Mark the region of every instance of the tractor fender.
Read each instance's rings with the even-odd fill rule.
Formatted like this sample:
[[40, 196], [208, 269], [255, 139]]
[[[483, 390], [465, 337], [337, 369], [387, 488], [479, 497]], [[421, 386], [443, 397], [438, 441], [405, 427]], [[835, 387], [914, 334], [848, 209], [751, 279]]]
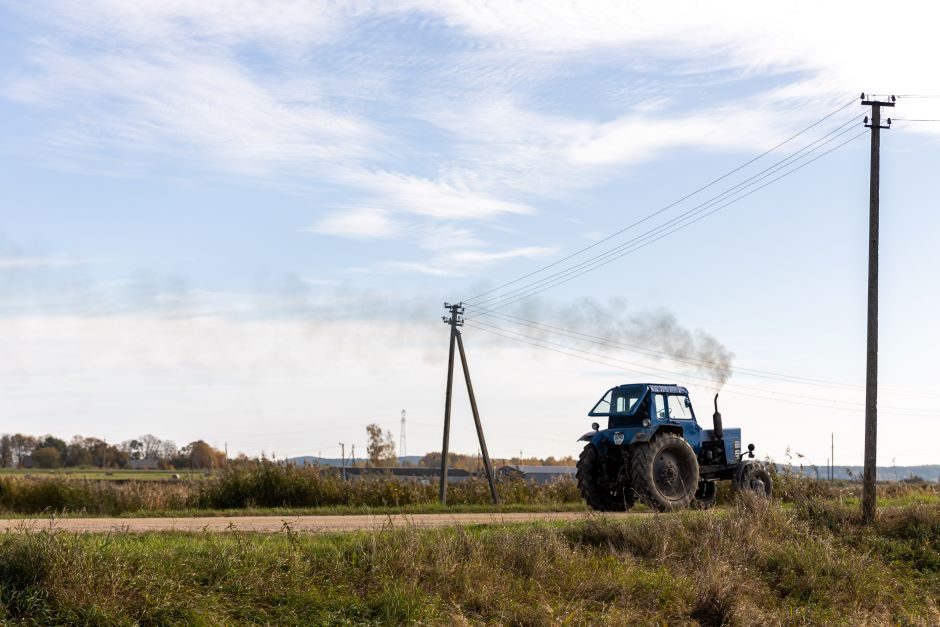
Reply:
[[632, 444], [648, 442], [654, 438], [659, 432], [672, 432], [682, 436], [682, 428], [666, 426], [657, 426], [653, 428], [641, 430], [636, 433], [629, 443]]
[[581, 439], [591, 442], [599, 451], [604, 452], [611, 448], [621, 446], [629, 443], [630, 439], [629, 430], [625, 429], [616, 428], [614, 429], [605, 429], [585, 434]]
[[590, 431], [582, 435], [579, 439], [578, 437], [578, 441], [582, 441], [591, 442], [596, 434], [599, 432], [595, 431]]

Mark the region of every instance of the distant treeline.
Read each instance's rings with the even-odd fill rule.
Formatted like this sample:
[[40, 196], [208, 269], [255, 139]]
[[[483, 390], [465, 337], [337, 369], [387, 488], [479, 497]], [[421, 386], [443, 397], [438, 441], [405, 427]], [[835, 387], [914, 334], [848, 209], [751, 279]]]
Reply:
[[180, 448], [172, 440], [164, 440], [150, 434], [111, 445], [103, 439], [75, 435], [68, 442], [52, 435], [34, 436], [18, 433], [0, 435], [0, 466], [7, 468], [37, 468], [48, 469], [76, 467], [123, 468], [130, 467], [172, 469], [210, 469], [220, 467], [226, 463], [225, 453], [214, 448], [202, 440], [191, 442]]

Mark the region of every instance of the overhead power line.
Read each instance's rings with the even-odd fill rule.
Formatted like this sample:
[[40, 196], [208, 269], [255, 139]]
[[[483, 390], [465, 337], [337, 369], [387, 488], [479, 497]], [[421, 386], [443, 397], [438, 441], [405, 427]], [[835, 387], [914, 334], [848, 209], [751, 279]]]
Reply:
[[[723, 194], [696, 207], [614, 248], [566, 269], [505, 293], [485, 299], [475, 304], [471, 303], [467, 305], [468, 309], [481, 305], [496, 309], [502, 308], [567, 282], [603, 266], [630, 253], [634, 252], [707, 217], [788, 176], [864, 135], [866, 131], [862, 131], [847, 140], [809, 160], [787, 170], [778, 176], [744, 193], [741, 193], [767, 176], [763, 176], [753, 182], [743, 187], [730, 196], [720, 198]], [[840, 130], [844, 124], [828, 134], [835, 136], [803, 154], [800, 160], [852, 129]], [[780, 171], [771, 166], [768, 176]], [[799, 159], [785, 166], [789, 167], [797, 163]], [[722, 203], [715, 207], [716, 202]]]
[[[526, 326], [551, 333], [556, 333], [577, 340], [636, 353], [657, 358], [664, 358], [674, 361], [700, 367], [711, 366], [709, 362], [673, 353], [655, 350], [627, 343], [535, 321], [493, 310], [482, 309], [478, 315], [492, 317], [505, 322]], [[836, 382], [749, 368], [735, 367], [734, 372], [752, 376], [789, 382], [825, 387], [839, 387], [857, 390], [862, 388], [862, 385]]]
[[[613, 368], [624, 369], [625, 366], [636, 374], [658, 373], [674, 377], [690, 378], [712, 384], [716, 383], [713, 379], [627, 361], [613, 357], [605, 356], [581, 349], [483, 323], [466, 321], [466, 326], [509, 340]], [[800, 405], [847, 411], [863, 411], [864, 403], [833, 399], [790, 393], [786, 393], [787, 398], [766, 395], [783, 394], [773, 390], [727, 382], [724, 387], [729, 388], [736, 394], [761, 399]], [[922, 412], [909, 408], [887, 407], [894, 415], [915, 416], [940, 416], [940, 413]]]
[[558, 260], [520, 277], [469, 298], [463, 302], [470, 302], [509, 286], [513, 285], [573, 258], [604, 243], [645, 222], [718, 183], [780, 148], [844, 110], [857, 101], [853, 98], [840, 107], [762, 153], [671, 203], [635, 222], [618, 230], [613, 233]]
[[[501, 322], [529, 327], [537, 331], [554, 334], [578, 341], [585, 342], [617, 350], [623, 350], [659, 359], [665, 359], [698, 367], [709, 367], [713, 365], [709, 362], [685, 356], [636, 345], [551, 324], [543, 323], [504, 312], [483, 308], [477, 308], [477, 315], [495, 319]], [[848, 383], [750, 368], [735, 366], [734, 373], [759, 378], [797, 384], [856, 391], [863, 389], [865, 385]], [[904, 395], [919, 396], [938, 396], [932, 393], [904, 391]]]

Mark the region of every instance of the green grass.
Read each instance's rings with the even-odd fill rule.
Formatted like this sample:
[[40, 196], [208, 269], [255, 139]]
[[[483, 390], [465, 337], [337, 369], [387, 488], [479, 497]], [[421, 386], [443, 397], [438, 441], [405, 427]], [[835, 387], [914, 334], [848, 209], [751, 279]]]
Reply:
[[[0, 476], [0, 514], [117, 516], [143, 512], [164, 513], [191, 510], [252, 510], [277, 508], [302, 509], [339, 508], [349, 510], [368, 508], [432, 507], [438, 500], [438, 485], [429, 483], [401, 482], [386, 478], [344, 481], [334, 472], [264, 463], [228, 469], [204, 481], [130, 481], [126, 482], [65, 478], [61, 476]], [[582, 503], [574, 481], [566, 480], [540, 485], [517, 479], [499, 482], [499, 491], [503, 502], [512, 505], [540, 506], [559, 503]], [[461, 506], [483, 505], [490, 502], [489, 486], [482, 478], [451, 484], [448, 491], [448, 503]]]
[[[468, 504], [442, 505], [438, 502], [398, 506], [366, 506], [283, 507], [220, 509], [198, 509], [140, 510], [123, 512], [113, 517], [118, 518], [180, 518], [197, 517], [288, 516], [389, 515], [475, 513], [552, 512], [589, 512], [584, 502], [512, 503], [499, 505], [485, 504]], [[3, 518], [11, 519], [112, 517], [107, 514], [78, 511], [52, 512], [47, 511], [35, 514], [13, 513], [3, 513]], [[649, 511], [645, 506], [637, 505], [634, 511]]]
[[[45, 478], [73, 479], [111, 481], [176, 481], [201, 480], [211, 477], [211, 473], [200, 471], [193, 472], [178, 470], [114, 470], [91, 468], [46, 469], [22, 469], [0, 468], [0, 477]], [[178, 479], [174, 479], [174, 475], [178, 476]]]
[[854, 509], [823, 501], [807, 501], [786, 512], [776, 504], [739, 503], [721, 515], [699, 512], [615, 520], [589, 515], [579, 522], [434, 529], [403, 527], [381, 532], [324, 535], [227, 533], [223, 534], [139, 534], [81, 535], [50, 532], [11, 533], [0, 536], [0, 620], [15, 624], [177, 624], [181, 625], [294, 624], [655, 624], [747, 625], [756, 624], [938, 624], [940, 620], [940, 505], [920, 505], [882, 510], [874, 528], [860, 526]]

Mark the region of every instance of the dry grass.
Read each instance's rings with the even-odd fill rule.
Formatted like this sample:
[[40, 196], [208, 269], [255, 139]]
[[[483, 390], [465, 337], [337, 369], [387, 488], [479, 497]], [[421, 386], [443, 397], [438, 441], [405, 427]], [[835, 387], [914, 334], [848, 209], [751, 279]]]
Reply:
[[[331, 471], [263, 463], [257, 465], [234, 468], [200, 482], [117, 482], [69, 479], [60, 477], [0, 477], [0, 512], [15, 514], [42, 514], [112, 516], [146, 512], [165, 512], [187, 510], [229, 510], [271, 508], [402, 508], [432, 504], [438, 501], [438, 485], [378, 478], [345, 482]], [[548, 504], [578, 504], [581, 499], [573, 480], [563, 480], [545, 485], [533, 484], [518, 479], [499, 482], [502, 502], [512, 505], [544, 506]], [[485, 505], [491, 501], [486, 480], [475, 479], [450, 485], [448, 489], [448, 503], [459, 506]]]
[[0, 615], [6, 622], [28, 624], [78, 623], [113, 624], [480, 624], [690, 624], [713, 625], [778, 624], [937, 624], [940, 619], [940, 506], [919, 505], [883, 511], [873, 529], [862, 527], [855, 520], [855, 510], [824, 502], [803, 502], [790, 512], [773, 503], [737, 503], [730, 512], [695, 512], [616, 521], [592, 515], [577, 523], [426, 530], [402, 527], [381, 532], [305, 537], [289, 531], [272, 536], [244, 534], [202, 535], [171, 534], [80, 536], [58, 533], [12, 533], [0, 539]]

